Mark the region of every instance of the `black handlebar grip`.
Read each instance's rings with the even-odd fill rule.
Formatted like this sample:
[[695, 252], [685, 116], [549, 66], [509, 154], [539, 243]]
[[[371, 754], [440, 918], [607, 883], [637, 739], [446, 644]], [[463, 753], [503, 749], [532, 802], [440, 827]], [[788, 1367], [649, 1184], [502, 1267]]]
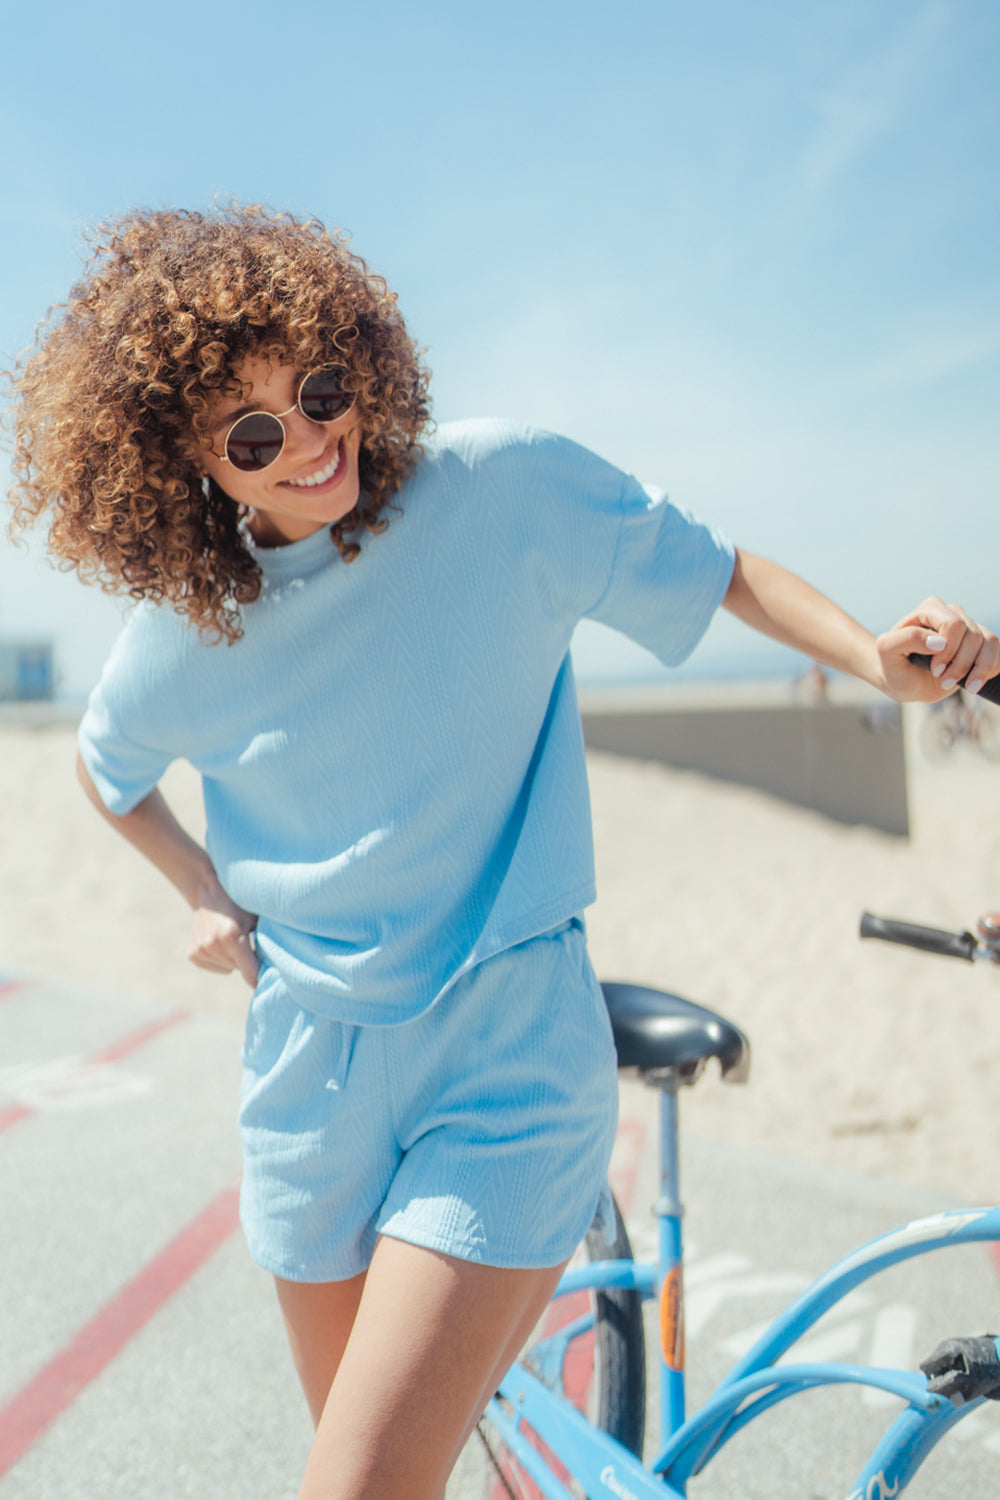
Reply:
[[923, 951], [972, 962], [978, 945], [975, 936], [969, 931], [957, 933], [896, 920], [884, 918], [865, 912], [861, 918], [859, 934], [861, 938], [874, 938], [911, 947]]
[[[995, 704], [1000, 704], [1000, 674], [986, 681], [976, 696]], [[932, 659], [930, 655], [918, 653], [910, 653], [909, 660], [914, 664], [929, 670]], [[959, 685], [964, 687], [967, 678], [962, 678]]]

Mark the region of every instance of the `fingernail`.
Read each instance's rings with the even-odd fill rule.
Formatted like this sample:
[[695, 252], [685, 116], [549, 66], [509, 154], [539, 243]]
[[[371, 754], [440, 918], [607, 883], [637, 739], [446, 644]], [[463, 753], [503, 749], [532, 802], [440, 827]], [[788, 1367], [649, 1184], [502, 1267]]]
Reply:
[[938, 663], [931, 668], [931, 675], [939, 678], [945, 669], [945, 663]]
[[941, 685], [944, 690], [949, 691], [957, 685], [956, 679], [946, 678], [942, 681]]
[[943, 649], [947, 643], [945, 638], [935, 633], [927, 635], [926, 644], [929, 650], [936, 651]]
[[974, 678], [966, 684], [967, 691], [974, 693], [978, 693], [983, 686], [984, 679]]

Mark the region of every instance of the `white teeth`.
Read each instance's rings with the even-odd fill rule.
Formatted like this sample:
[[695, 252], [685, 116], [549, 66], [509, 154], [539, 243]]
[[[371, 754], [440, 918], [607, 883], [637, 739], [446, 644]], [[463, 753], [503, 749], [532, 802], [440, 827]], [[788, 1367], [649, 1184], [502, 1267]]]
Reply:
[[332, 477], [337, 468], [339, 460], [339, 451], [334, 457], [324, 468], [305, 478], [296, 480], [292, 479], [287, 480], [286, 483], [298, 487], [311, 487], [322, 483]]

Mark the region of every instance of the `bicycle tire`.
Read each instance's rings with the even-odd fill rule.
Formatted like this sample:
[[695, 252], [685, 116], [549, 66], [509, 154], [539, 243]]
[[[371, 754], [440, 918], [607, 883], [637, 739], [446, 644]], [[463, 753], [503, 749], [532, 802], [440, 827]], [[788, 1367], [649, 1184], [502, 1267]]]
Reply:
[[[636, 1291], [610, 1289], [561, 1298], [551, 1304], [525, 1347], [522, 1358], [532, 1365], [532, 1346], [544, 1336], [591, 1311], [590, 1324], [568, 1345], [556, 1378], [546, 1371], [547, 1384], [561, 1389], [593, 1422], [641, 1457], [645, 1425], [645, 1351], [641, 1297]], [[541, 1491], [526, 1475], [485, 1415], [462, 1452], [446, 1491], [447, 1500], [542, 1500]], [[597, 1225], [591, 1228], [574, 1259], [597, 1260], [632, 1259], [632, 1250], [620, 1211], [616, 1202], [614, 1232], [610, 1239]], [[569, 1492], [586, 1500], [581, 1489], [556, 1467]]]

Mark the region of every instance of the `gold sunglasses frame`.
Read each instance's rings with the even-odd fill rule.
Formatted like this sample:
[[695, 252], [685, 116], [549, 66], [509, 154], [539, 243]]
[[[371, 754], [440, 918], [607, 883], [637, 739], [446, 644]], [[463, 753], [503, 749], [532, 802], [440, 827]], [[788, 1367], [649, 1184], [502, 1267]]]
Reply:
[[[348, 369], [344, 365], [324, 365], [308, 371], [299, 381], [295, 402], [284, 412], [276, 414], [262, 408], [242, 413], [227, 429], [222, 443], [223, 451], [217, 457], [223, 462], [231, 463], [238, 473], [254, 474], [263, 472], [280, 458], [287, 440], [287, 431], [283, 419], [297, 409], [305, 419], [317, 425], [329, 425], [349, 415], [356, 405], [356, 395], [352, 394], [350, 402], [343, 412], [327, 419], [310, 417], [302, 408], [302, 392], [306, 382], [312, 377], [329, 369]], [[272, 417], [280, 426], [282, 437], [280, 446], [272, 459], [256, 468], [242, 468], [231, 460], [228, 454], [228, 443], [232, 434], [241, 423], [256, 416]]]

